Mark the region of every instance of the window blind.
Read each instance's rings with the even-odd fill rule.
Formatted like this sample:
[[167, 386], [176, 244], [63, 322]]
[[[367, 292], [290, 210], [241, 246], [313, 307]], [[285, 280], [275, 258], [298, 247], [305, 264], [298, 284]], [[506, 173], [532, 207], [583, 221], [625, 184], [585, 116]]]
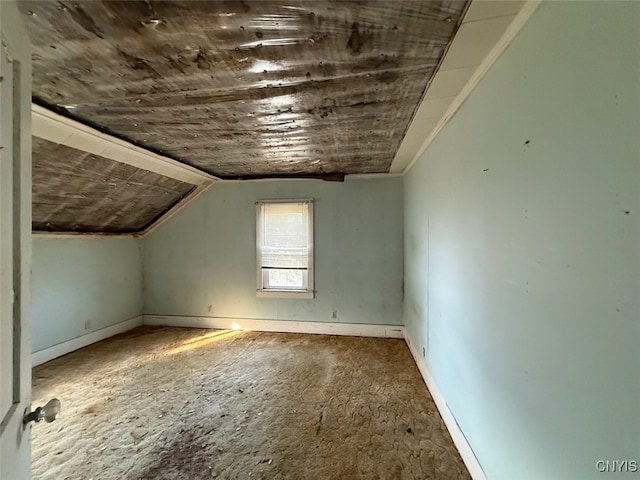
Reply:
[[308, 286], [308, 271], [311, 265], [312, 245], [311, 230], [311, 201], [297, 201], [293, 202], [259, 202], [258, 241], [259, 266], [262, 271], [262, 289], [295, 290], [306, 290]]

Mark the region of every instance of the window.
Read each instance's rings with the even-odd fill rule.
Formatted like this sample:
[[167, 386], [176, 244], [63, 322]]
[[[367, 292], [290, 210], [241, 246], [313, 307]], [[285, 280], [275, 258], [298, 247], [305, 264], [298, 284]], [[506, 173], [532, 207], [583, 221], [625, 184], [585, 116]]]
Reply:
[[313, 202], [309, 200], [289, 200], [285, 201], [261, 201], [256, 204], [257, 231], [257, 286], [258, 296], [290, 297], [313, 298]]

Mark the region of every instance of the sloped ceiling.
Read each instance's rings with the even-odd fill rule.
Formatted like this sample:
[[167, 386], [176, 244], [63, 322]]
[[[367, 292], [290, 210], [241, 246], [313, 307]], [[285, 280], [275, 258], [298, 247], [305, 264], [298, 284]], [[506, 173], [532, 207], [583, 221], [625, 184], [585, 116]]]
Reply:
[[193, 185], [72, 148], [33, 137], [33, 228], [38, 231], [65, 232], [131, 233], [143, 230], [195, 188]]
[[33, 93], [36, 101], [221, 178], [242, 178], [387, 172], [423, 93], [457, 27], [467, 3], [463, 1], [418, 1], [220, 1], [162, 2], [108, 1], [42, 2], [24, 1], [20, 3], [34, 46]]

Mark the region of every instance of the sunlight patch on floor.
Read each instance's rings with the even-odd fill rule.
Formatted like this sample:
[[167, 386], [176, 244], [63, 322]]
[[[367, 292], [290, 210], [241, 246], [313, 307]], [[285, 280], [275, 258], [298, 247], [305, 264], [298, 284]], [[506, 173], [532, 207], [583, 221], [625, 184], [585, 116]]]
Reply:
[[239, 332], [232, 330], [218, 330], [204, 335], [197, 338], [186, 341], [174, 348], [168, 350], [164, 355], [170, 356], [178, 354], [197, 348], [207, 346], [217, 341], [236, 335]]

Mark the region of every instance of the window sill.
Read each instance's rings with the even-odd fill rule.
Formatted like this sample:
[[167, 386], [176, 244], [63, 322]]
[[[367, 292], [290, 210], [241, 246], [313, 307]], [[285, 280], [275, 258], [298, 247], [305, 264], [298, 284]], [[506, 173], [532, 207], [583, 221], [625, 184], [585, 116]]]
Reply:
[[314, 291], [310, 290], [299, 291], [295, 290], [257, 290], [257, 297], [262, 298], [289, 298], [310, 299], [314, 298]]

